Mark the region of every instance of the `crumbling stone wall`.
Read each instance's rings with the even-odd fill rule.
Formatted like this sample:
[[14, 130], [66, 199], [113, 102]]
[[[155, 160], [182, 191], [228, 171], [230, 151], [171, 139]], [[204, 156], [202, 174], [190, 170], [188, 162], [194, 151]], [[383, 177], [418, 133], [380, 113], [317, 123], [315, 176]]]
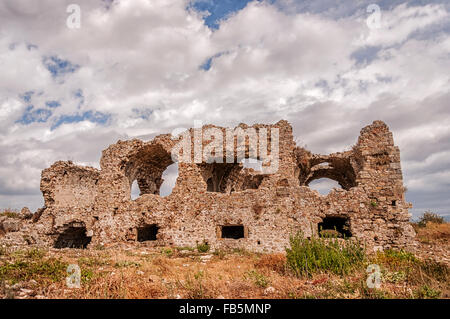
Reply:
[[[103, 151], [99, 170], [89, 167], [82, 167], [69, 162], [57, 162], [42, 172], [41, 189], [46, 205], [18, 227], [8, 227], [9, 231], [2, 230], [0, 241], [17, 243], [80, 248], [123, 242], [131, 242], [142, 245], [194, 246], [206, 240], [214, 249], [239, 248], [260, 252], [277, 252], [289, 245], [289, 236], [299, 231], [309, 237], [319, 232], [319, 225], [327, 225], [337, 220], [345, 229], [345, 234], [359, 239], [373, 250], [393, 247], [410, 249], [415, 245], [414, 232], [409, 223], [411, 203], [405, 202], [399, 150], [394, 144], [392, 134], [385, 123], [376, 121], [362, 129], [357, 143], [351, 150], [327, 155], [316, 154], [295, 145], [290, 124], [284, 120], [272, 125], [238, 125], [241, 129], [252, 128], [256, 130], [277, 128], [279, 132], [279, 166], [276, 172], [269, 174], [243, 167], [242, 163], [221, 163], [205, 161], [178, 164], [179, 175], [170, 196], [160, 197], [163, 171], [174, 162], [170, 154], [181, 138], [174, 139], [168, 134], [158, 136], [147, 143], [140, 140], [119, 141]], [[309, 188], [309, 182], [324, 177], [337, 181], [343, 189], [333, 189], [326, 197]], [[264, 156], [252, 147], [249, 139], [241, 146], [235, 138], [230, 144], [223, 141], [223, 150], [232, 149], [236, 153], [243, 146], [246, 156], [264, 160]], [[131, 200], [131, 185], [135, 180], [139, 185], [140, 195], [136, 200]], [[199, 136], [191, 129], [185, 133], [191, 137], [192, 146]], [[225, 128], [208, 125], [199, 130], [208, 136], [206, 129], [216, 128], [224, 132]], [[202, 146], [208, 146], [208, 139], [202, 139]]]

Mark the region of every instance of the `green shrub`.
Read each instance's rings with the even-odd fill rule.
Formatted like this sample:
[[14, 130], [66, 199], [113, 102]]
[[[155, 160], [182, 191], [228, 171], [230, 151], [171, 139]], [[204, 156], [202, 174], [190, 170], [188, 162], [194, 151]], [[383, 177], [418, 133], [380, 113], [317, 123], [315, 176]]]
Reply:
[[168, 257], [172, 256], [173, 252], [174, 251], [170, 248], [162, 248], [161, 251], [161, 253], [167, 256]]
[[43, 258], [46, 254], [46, 252], [38, 248], [33, 248], [29, 250], [27, 250], [25, 254], [27, 258], [35, 259], [39, 259]]
[[33, 279], [49, 279], [55, 282], [63, 279], [67, 275], [66, 271], [68, 264], [63, 262], [58, 259], [51, 258], [46, 260], [31, 261], [25, 260], [19, 260], [13, 263], [7, 264], [0, 266], [0, 280], [9, 280], [13, 282], [25, 281]]
[[418, 259], [412, 253], [402, 250], [401, 250], [388, 249], [383, 252], [378, 252], [378, 254], [384, 254], [384, 256], [389, 263], [399, 264], [408, 263], [414, 263], [418, 262]]
[[201, 244], [197, 244], [197, 248], [198, 252], [203, 253], [209, 252], [210, 248], [209, 244], [205, 241], [204, 240]]
[[193, 279], [189, 273], [184, 282], [184, 283], [180, 285], [185, 289], [187, 293], [186, 298], [191, 299], [204, 299], [211, 298], [205, 288], [203, 283], [204, 273], [203, 271], [199, 271], [195, 273], [194, 272], [194, 277]]
[[94, 273], [93, 270], [89, 269], [82, 269], [81, 272], [81, 280], [83, 283], [87, 283], [94, 277]]
[[405, 281], [407, 277], [405, 272], [403, 271], [397, 271], [391, 272], [385, 271], [383, 272], [382, 273], [382, 277], [383, 281], [391, 283], [398, 283], [403, 282]]
[[258, 287], [265, 288], [269, 285], [269, 280], [262, 274], [255, 270], [251, 270], [247, 272], [246, 277], [252, 279]]
[[325, 238], [339, 238], [343, 237], [341, 233], [339, 233], [335, 228], [334, 230], [328, 229], [323, 230], [321, 229], [319, 233], [319, 236]]
[[426, 211], [419, 219], [418, 223], [416, 224], [420, 227], [426, 227], [426, 224], [429, 222], [440, 224], [446, 223], [443, 217], [437, 214], [430, 211]]
[[300, 232], [295, 235], [290, 237], [290, 242], [291, 248], [286, 248], [287, 256], [287, 263], [297, 276], [305, 275], [310, 276], [314, 273], [324, 271], [340, 275], [347, 274], [354, 268], [362, 263], [365, 258], [365, 250], [358, 242], [350, 240], [345, 241], [336, 239], [329, 239], [313, 237], [310, 239], [304, 238], [302, 233]]
[[427, 285], [425, 285], [415, 291], [415, 297], [421, 299], [436, 299], [440, 297], [441, 293], [441, 291], [437, 290], [432, 288]]

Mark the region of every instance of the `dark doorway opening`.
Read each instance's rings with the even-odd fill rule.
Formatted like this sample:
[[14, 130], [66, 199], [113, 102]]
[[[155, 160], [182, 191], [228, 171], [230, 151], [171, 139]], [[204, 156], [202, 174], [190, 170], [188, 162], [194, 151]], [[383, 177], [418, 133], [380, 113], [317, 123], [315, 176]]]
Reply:
[[208, 192], [212, 192], [214, 191], [214, 187], [213, 183], [212, 178], [209, 178], [207, 181], [207, 190]]
[[87, 248], [87, 246], [91, 241], [91, 237], [86, 236], [86, 227], [69, 227], [63, 231], [58, 237], [54, 245], [54, 248], [76, 248], [83, 249]]
[[153, 241], [157, 240], [157, 235], [159, 228], [156, 224], [151, 224], [153, 225], [148, 225], [141, 227], [137, 228], [137, 240], [140, 242], [149, 241]]
[[323, 237], [338, 237], [343, 238], [341, 237], [347, 238], [352, 236], [350, 229], [350, 225], [348, 217], [336, 217], [332, 216], [330, 217], [325, 217], [322, 222], [318, 224], [319, 235]]
[[230, 238], [235, 239], [244, 238], [244, 226], [242, 225], [234, 225], [232, 226], [222, 226], [221, 231], [221, 238]]

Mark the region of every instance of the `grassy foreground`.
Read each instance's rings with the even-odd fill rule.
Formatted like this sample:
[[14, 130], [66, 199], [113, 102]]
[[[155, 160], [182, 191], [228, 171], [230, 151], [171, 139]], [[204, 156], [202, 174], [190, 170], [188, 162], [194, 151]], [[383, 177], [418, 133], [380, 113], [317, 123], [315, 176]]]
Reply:
[[[417, 256], [407, 252], [391, 250], [367, 255], [363, 247], [349, 241], [316, 238], [312, 240], [305, 240], [300, 236], [294, 236], [291, 240], [291, 247], [286, 254], [257, 254], [240, 250], [210, 252], [208, 246], [152, 248], [119, 246], [86, 250], [74, 249], [41, 249], [15, 250], [0, 246], [0, 298], [450, 298], [450, 270], [447, 262], [438, 262], [426, 256], [434, 249], [447, 256], [450, 233], [450, 226], [447, 222], [442, 224], [428, 223], [416, 228], [421, 248]], [[69, 288], [66, 282], [67, 268], [71, 264], [78, 265], [80, 270], [80, 288]], [[369, 288], [367, 284], [368, 275], [378, 267], [380, 288]]]

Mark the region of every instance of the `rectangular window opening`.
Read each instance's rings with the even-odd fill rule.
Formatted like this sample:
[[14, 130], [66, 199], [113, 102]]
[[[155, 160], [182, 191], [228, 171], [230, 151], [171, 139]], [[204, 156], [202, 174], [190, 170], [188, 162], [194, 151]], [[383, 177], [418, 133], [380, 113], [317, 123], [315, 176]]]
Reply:
[[328, 216], [323, 219], [323, 221], [318, 224], [318, 229], [320, 237], [343, 237], [345, 238], [352, 237], [350, 230], [350, 222], [348, 217], [342, 217]]
[[244, 227], [243, 225], [226, 225], [222, 226], [221, 227], [221, 238], [227, 238], [236, 239], [245, 238]]
[[149, 241], [153, 241], [157, 240], [157, 236], [159, 229], [159, 227], [155, 224], [151, 224], [153, 225], [146, 225], [142, 227], [138, 227], [137, 230], [137, 241], [140, 242]]

